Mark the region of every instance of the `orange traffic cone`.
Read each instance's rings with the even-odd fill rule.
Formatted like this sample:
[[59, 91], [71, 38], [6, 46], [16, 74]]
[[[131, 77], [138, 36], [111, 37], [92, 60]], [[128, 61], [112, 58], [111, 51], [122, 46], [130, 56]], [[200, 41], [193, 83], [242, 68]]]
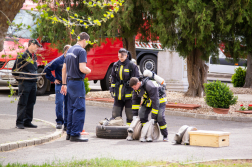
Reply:
[[81, 135], [89, 135], [89, 133], [87, 131], [86, 133], [84, 129], [81, 133]]

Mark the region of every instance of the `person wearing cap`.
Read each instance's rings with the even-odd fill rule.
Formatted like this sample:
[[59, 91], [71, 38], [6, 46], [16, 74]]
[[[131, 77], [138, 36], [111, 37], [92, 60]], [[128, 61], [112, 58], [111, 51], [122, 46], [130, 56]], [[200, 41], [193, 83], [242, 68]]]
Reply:
[[131, 54], [126, 49], [122, 48], [118, 51], [118, 56], [119, 60], [113, 64], [111, 75], [112, 76], [112, 80], [110, 90], [111, 93], [114, 98], [114, 103], [112, 111], [112, 119], [122, 115], [123, 108], [125, 107], [126, 121], [128, 126], [129, 125], [130, 125], [132, 121], [133, 117], [132, 110], [132, 93], [133, 89], [129, 86], [129, 81], [131, 77], [138, 77], [139, 79], [139, 70], [136, 64], [134, 64], [131, 60]]
[[37, 76], [35, 75], [30, 75], [32, 74], [36, 74], [38, 69], [36, 59], [37, 61], [37, 58], [35, 54], [38, 48], [42, 47], [39, 42], [35, 39], [30, 39], [28, 45], [28, 49], [20, 56], [18, 56], [15, 62], [12, 71], [15, 73], [12, 73], [16, 76], [18, 83], [18, 91], [19, 99], [17, 107], [17, 111], [16, 128], [20, 129], [24, 129], [25, 127], [32, 128], [37, 128], [37, 126], [31, 123], [33, 119], [33, 109], [36, 101], [37, 81]]
[[68, 112], [67, 129], [67, 133], [66, 140], [70, 140], [72, 142], [86, 142], [89, 140], [86, 138], [82, 138], [81, 135], [84, 125], [86, 108], [85, 110], [85, 91], [84, 80], [85, 76], [92, 71], [86, 66], [87, 60], [87, 54], [84, 48], [88, 45], [89, 37], [88, 33], [83, 32], [78, 35], [78, 39], [77, 43], [68, 50], [63, 66], [62, 71], [62, 82], [61, 93], [65, 95], [68, 94]]
[[[55, 91], [56, 97], [55, 95], [55, 100], [56, 108], [55, 106], [56, 116], [56, 120], [57, 126], [56, 124], [56, 129], [62, 129], [62, 125], [64, 125], [64, 129], [66, 132], [67, 126], [67, 117], [68, 113], [67, 106], [67, 101], [68, 95], [65, 96], [60, 93], [60, 92], [62, 85], [62, 69], [66, 54], [71, 45], [65, 45], [63, 49], [63, 55], [60, 56], [49, 63], [45, 68], [46, 78], [52, 82], [56, 83], [55, 84]], [[55, 78], [52, 74], [52, 71], [55, 71]], [[64, 112], [63, 109], [63, 103], [64, 105]]]

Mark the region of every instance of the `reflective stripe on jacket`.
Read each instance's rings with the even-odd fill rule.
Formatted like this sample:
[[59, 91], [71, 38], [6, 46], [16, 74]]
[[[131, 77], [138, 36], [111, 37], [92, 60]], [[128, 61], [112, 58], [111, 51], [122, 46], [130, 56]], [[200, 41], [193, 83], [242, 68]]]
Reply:
[[134, 64], [132, 64], [132, 71], [130, 71], [129, 64], [130, 66], [130, 61], [131, 60], [127, 59], [123, 62], [118, 61], [113, 65], [111, 74], [112, 78], [112, 84], [111, 82], [110, 92], [113, 92], [114, 95], [117, 100], [124, 100], [131, 99], [132, 97], [132, 93], [133, 89], [128, 85], [131, 77], [135, 77], [139, 78], [139, 72], [138, 67]]

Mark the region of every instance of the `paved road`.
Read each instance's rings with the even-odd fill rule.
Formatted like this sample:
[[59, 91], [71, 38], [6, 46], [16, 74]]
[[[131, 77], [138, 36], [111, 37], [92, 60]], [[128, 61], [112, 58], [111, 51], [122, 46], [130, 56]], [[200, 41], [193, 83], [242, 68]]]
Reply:
[[[246, 159], [251, 159], [252, 155], [252, 147], [251, 140], [252, 136], [251, 132], [252, 122], [237, 122], [214, 120], [207, 120], [174, 116], [166, 116], [168, 124], [169, 136], [168, 135], [170, 141], [173, 139], [174, 135], [181, 126], [185, 124], [196, 127], [201, 130], [214, 130], [231, 132], [230, 139], [230, 146], [228, 147], [217, 148], [201, 147], [178, 145], [172, 145], [171, 142], [166, 143], [161, 141], [150, 143], [141, 143], [138, 141], [134, 141], [130, 142], [125, 140], [114, 140], [96, 138], [95, 133], [95, 128], [99, 120], [100, 120], [111, 115], [111, 109], [92, 106], [87, 106], [87, 112], [86, 117], [85, 130], [90, 133], [89, 138], [89, 142], [85, 143], [73, 143], [65, 140], [65, 136], [56, 140], [45, 144], [23, 148], [7, 152], [0, 152], [0, 161], [4, 166], [8, 163], [26, 163], [39, 164], [63, 161], [87, 159], [102, 157], [106, 157], [118, 159], [133, 160], [143, 161], [150, 160], [181, 161], [179, 162], [199, 161], [217, 159], [227, 159], [231, 158]], [[47, 101], [47, 96], [39, 96], [35, 108], [34, 117], [48, 121], [53, 122], [55, 121], [55, 115], [54, 110], [55, 104], [51, 101]], [[6, 114], [15, 115], [17, 102], [11, 103], [9, 99], [4, 95], [0, 95], [0, 114]], [[16, 126], [14, 122], [12, 126]]]

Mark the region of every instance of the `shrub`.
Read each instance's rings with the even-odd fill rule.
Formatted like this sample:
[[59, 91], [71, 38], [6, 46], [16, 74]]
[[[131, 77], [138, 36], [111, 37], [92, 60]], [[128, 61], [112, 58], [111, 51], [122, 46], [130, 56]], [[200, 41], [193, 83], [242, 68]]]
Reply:
[[89, 92], [90, 92], [91, 89], [89, 88], [89, 84], [87, 76], [85, 79], [84, 77], [84, 82], [86, 94]]
[[231, 83], [233, 83], [233, 86], [236, 87], [243, 87], [245, 83], [246, 71], [247, 70], [240, 67], [239, 67], [235, 69], [235, 74], [232, 75], [231, 79]]
[[222, 82], [217, 80], [216, 82], [206, 83], [204, 84], [205, 90], [205, 101], [207, 104], [208, 105], [214, 108], [229, 108], [229, 106], [237, 103], [238, 96], [234, 97], [233, 92], [228, 89], [230, 88], [226, 85], [228, 84], [220, 83]]

